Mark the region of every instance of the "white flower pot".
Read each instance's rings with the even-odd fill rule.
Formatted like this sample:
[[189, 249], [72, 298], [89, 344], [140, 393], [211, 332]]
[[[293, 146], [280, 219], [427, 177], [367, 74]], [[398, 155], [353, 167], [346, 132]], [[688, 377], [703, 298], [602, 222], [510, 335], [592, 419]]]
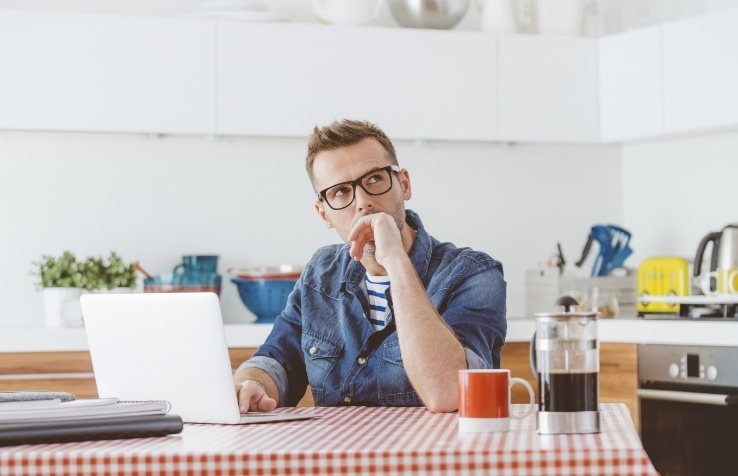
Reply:
[[89, 291], [79, 288], [44, 288], [42, 292], [43, 294], [44, 310], [46, 327], [51, 328], [76, 328], [84, 326], [83, 317], [80, 302], [81, 295], [88, 293], [109, 294], [131, 293], [133, 290], [129, 288], [119, 288]]
[[79, 299], [85, 290], [78, 288], [43, 288], [42, 293], [44, 308], [44, 312], [46, 327], [51, 328], [74, 327], [79, 327], [83, 325], [81, 308]]

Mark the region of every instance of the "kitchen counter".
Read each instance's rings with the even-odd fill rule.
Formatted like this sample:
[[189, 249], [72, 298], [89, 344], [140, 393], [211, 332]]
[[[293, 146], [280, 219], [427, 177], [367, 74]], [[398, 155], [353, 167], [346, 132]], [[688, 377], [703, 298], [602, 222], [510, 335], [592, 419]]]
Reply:
[[[60, 329], [32, 328], [25, 328], [21, 329], [0, 329], [0, 352], [50, 352], [83, 351], [89, 350], [84, 328]], [[226, 325], [225, 330], [227, 345], [232, 348], [257, 347], [264, 342], [272, 328], [271, 324]]]
[[[703, 321], [687, 320], [661, 320], [633, 318], [618, 318], [616, 319], [600, 319], [598, 323], [598, 335], [601, 342], [618, 343], [648, 344], [706, 345], [723, 346], [738, 346], [738, 321], [721, 321], [707, 320]], [[508, 322], [507, 342], [529, 342], [535, 329], [535, 318], [510, 318]]]
[[[601, 341], [617, 343], [633, 343], [730, 346], [738, 346], [738, 322], [703, 321], [649, 320], [631, 318], [599, 320], [599, 336]], [[0, 352], [40, 352], [83, 351], [88, 349], [84, 328], [70, 329], [54, 329], [30, 328], [28, 329], [3, 329], [0, 333]], [[269, 324], [258, 324], [236, 325], [225, 325], [226, 340], [229, 347], [257, 347], [267, 338], [272, 326]], [[532, 336], [535, 328], [535, 318], [509, 318], [507, 342], [528, 342]]]

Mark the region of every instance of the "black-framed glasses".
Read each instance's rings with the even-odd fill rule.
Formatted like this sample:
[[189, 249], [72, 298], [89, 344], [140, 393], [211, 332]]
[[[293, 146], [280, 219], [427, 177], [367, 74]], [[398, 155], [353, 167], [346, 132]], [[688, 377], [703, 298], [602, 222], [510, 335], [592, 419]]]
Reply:
[[353, 181], [341, 182], [318, 192], [318, 199], [323, 200], [327, 203], [329, 207], [335, 210], [340, 210], [345, 208], [352, 204], [355, 199], [355, 191], [357, 186], [361, 187], [367, 194], [376, 196], [384, 194], [391, 190], [393, 182], [392, 177], [392, 172], [399, 173], [401, 169], [396, 165], [390, 165], [385, 167], [374, 169]]

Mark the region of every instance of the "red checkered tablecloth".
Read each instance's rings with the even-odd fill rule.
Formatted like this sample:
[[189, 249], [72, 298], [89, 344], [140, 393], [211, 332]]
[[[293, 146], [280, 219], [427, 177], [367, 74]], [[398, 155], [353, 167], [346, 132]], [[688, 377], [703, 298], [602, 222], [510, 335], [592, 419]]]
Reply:
[[[182, 434], [167, 437], [57, 444], [29, 445], [0, 448], [0, 475], [170, 475], [177, 474], [200, 475], [210, 474], [301, 475], [321, 474], [342, 475], [458, 474], [543, 475], [657, 475], [643, 448], [624, 404], [602, 404], [602, 433], [593, 435], [538, 435], [535, 431], [535, 412], [523, 420], [513, 420], [511, 431], [506, 433], [458, 435], [457, 414], [433, 414], [422, 408], [374, 407], [303, 408], [281, 409], [286, 412], [313, 411], [323, 416], [319, 419], [241, 426], [187, 424]], [[521, 405], [515, 405], [514, 411], [522, 411]]]

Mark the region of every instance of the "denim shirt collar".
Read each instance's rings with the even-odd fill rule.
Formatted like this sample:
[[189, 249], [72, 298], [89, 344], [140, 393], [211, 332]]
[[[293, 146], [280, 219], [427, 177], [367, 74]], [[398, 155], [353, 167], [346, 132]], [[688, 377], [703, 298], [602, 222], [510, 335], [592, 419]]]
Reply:
[[[432, 243], [431, 238], [425, 229], [417, 213], [408, 209], [406, 211], [406, 223], [418, 233], [409, 253], [411, 261], [422, 282], [426, 281], [425, 277], [427, 273], [432, 253]], [[336, 294], [347, 291], [355, 295], [360, 288], [360, 284], [366, 274], [366, 270], [360, 261], [356, 261], [352, 259], [350, 263], [347, 267]], [[348, 246], [345, 246], [345, 252], [348, 252]]]

